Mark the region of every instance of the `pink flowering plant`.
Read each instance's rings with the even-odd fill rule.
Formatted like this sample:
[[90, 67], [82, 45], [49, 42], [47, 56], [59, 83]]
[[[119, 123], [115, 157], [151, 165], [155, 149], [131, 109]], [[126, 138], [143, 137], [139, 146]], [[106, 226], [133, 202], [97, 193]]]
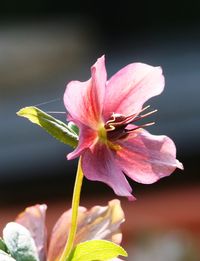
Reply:
[[156, 110], [150, 111], [148, 106], [144, 106], [148, 99], [161, 93], [164, 88], [164, 78], [161, 68], [141, 63], [132, 63], [123, 68], [108, 80], [105, 64], [105, 57], [101, 56], [91, 68], [91, 78], [85, 82], [75, 81], [68, 83], [64, 95], [64, 103], [67, 113], [67, 124], [32, 106], [21, 109], [17, 114], [28, 119], [43, 128], [58, 140], [72, 147], [73, 151], [66, 156], [68, 160], [79, 158], [71, 209], [67, 211], [60, 217], [52, 231], [49, 244], [47, 248], [47, 235], [45, 221], [46, 205], [36, 205], [28, 208], [17, 217], [15, 221], [7, 224], [3, 231], [3, 238], [0, 242], [0, 259], [10, 261], [74, 261], [119, 260], [117, 256], [127, 256], [126, 252], [120, 245], [122, 237], [120, 226], [124, 221], [124, 214], [119, 200], [111, 200], [106, 207], [96, 206], [89, 210], [79, 206], [83, 176], [90, 180], [103, 182], [112, 188], [115, 194], [119, 196], [124, 196], [131, 200], [135, 199], [132, 193], [132, 189], [125, 176], [127, 176], [138, 183], [151, 184], [163, 177], [169, 176], [176, 168], [183, 169], [183, 165], [176, 159], [176, 148], [173, 142], [169, 137], [162, 135], [157, 136], [151, 134], [144, 128], [155, 123], [148, 121], [140, 125], [140, 120], [149, 118]]

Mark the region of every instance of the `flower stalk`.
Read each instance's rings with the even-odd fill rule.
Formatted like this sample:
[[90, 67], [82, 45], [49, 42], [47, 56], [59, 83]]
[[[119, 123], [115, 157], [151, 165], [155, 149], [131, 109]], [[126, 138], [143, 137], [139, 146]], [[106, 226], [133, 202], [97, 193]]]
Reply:
[[72, 212], [71, 225], [68, 237], [67, 242], [65, 246], [64, 250], [59, 260], [60, 261], [66, 261], [70, 254], [72, 250], [76, 233], [77, 228], [78, 214], [78, 209], [80, 201], [80, 196], [82, 185], [83, 177], [83, 173], [81, 167], [81, 156], [78, 163], [78, 165], [76, 177], [74, 189], [73, 193], [72, 206]]

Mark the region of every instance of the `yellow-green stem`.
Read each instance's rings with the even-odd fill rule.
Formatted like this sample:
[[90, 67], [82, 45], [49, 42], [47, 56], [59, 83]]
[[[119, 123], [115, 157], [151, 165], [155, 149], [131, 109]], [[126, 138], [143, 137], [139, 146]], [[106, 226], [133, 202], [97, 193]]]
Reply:
[[65, 248], [59, 261], [67, 261], [67, 259], [69, 256], [73, 247], [75, 237], [76, 233], [77, 225], [78, 213], [78, 209], [80, 200], [80, 196], [83, 178], [83, 173], [81, 167], [81, 158], [80, 158], [78, 163], [78, 167], [77, 171], [75, 184], [73, 193], [72, 206], [72, 210], [71, 227], [69, 233], [67, 242], [65, 246]]

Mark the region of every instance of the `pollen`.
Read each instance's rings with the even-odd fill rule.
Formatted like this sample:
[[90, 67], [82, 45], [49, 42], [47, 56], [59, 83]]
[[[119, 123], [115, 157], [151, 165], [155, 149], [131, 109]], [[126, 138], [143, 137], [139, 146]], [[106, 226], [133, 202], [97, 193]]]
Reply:
[[118, 144], [112, 142], [108, 140], [107, 143], [108, 147], [112, 150], [117, 151], [121, 150], [121, 146]]

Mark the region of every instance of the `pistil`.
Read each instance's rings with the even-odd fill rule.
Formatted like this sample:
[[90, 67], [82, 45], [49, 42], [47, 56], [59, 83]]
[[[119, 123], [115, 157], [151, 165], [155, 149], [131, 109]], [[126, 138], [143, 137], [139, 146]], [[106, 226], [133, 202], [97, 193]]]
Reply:
[[107, 132], [107, 137], [109, 141], [115, 141], [119, 139], [123, 139], [127, 137], [129, 134], [138, 129], [141, 128], [153, 125], [156, 122], [151, 122], [137, 126], [133, 125], [133, 128], [125, 128], [130, 124], [136, 122], [151, 115], [156, 112], [158, 111], [156, 110], [154, 110], [149, 112], [145, 114], [139, 114], [149, 108], [151, 106], [146, 106], [146, 107], [142, 109], [139, 113], [130, 115], [131, 116], [126, 116], [119, 114], [113, 113], [110, 118], [106, 123], [104, 127]]

